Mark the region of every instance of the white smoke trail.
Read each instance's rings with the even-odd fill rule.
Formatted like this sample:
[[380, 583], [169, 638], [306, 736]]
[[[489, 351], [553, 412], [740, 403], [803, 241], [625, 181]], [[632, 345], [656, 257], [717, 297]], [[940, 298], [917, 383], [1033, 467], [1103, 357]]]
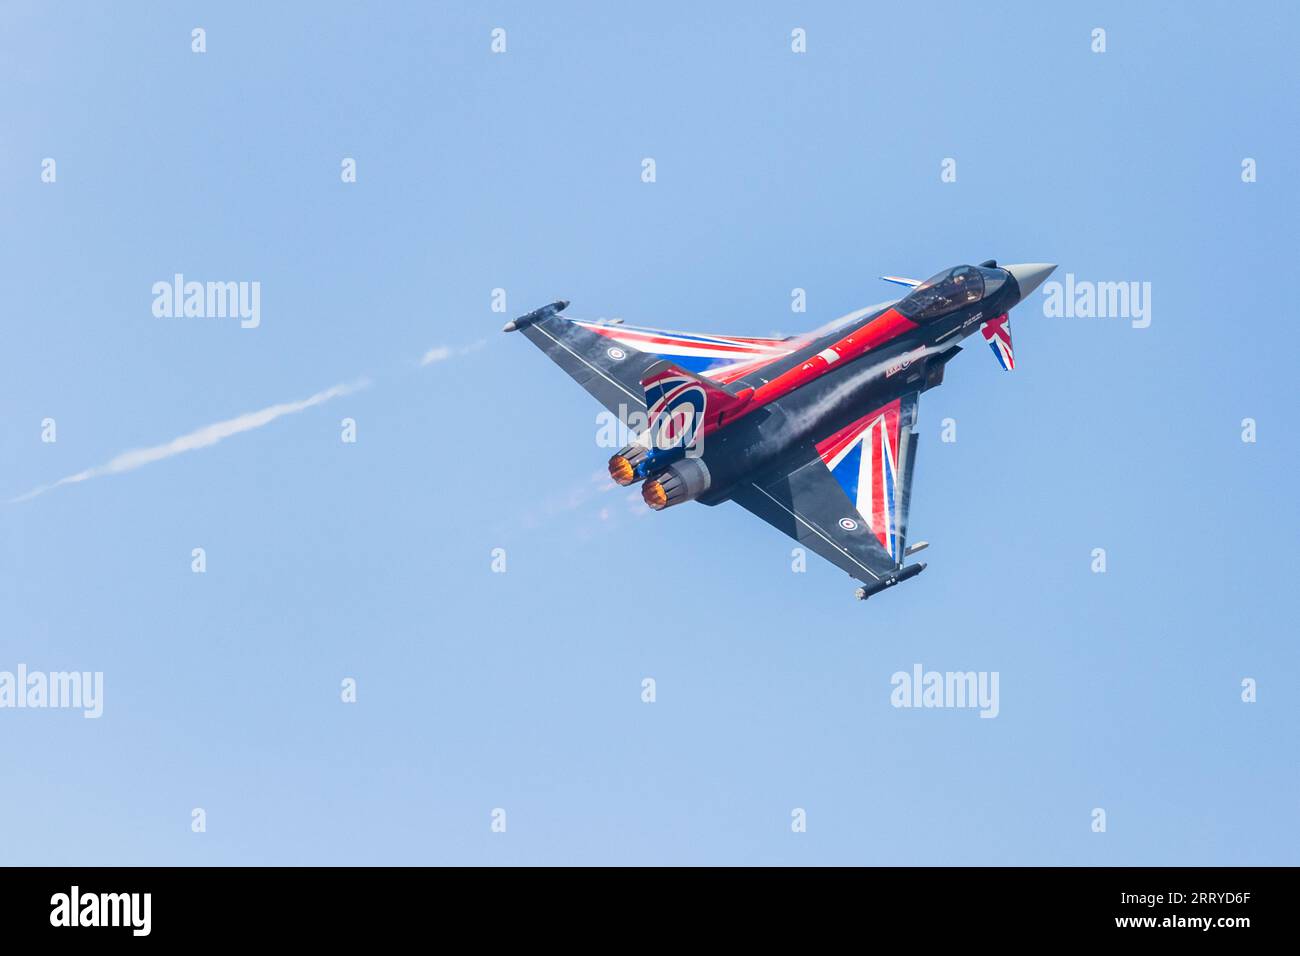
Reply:
[[484, 347], [488, 343], [485, 338], [468, 345], [459, 347], [441, 346], [436, 346], [428, 350], [422, 357], [419, 364], [423, 367], [454, 357], [464, 356]]
[[368, 386], [370, 381], [363, 379], [356, 382], [336, 385], [304, 399], [274, 405], [229, 419], [204, 426], [161, 445], [125, 451], [106, 463], [63, 478], [10, 500], [10, 504], [25, 501], [60, 486], [78, 483], [101, 476], [122, 473], [187, 452], [213, 445], [228, 437], [262, 427], [283, 416], [295, 414], [333, 399], [350, 394]]

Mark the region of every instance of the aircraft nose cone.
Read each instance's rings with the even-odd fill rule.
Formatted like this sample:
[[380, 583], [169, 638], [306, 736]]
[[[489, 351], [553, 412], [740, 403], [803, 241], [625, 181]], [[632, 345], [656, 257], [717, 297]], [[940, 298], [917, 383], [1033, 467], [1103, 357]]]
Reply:
[[1041, 263], [1003, 265], [1002, 267], [1014, 277], [1020, 290], [1020, 301], [1024, 301], [1057, 267], [1057, 264]]

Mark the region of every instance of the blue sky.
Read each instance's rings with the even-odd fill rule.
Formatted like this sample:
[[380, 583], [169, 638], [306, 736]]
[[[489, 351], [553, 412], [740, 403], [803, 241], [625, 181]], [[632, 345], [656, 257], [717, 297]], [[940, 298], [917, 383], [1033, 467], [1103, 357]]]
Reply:
[[[1296, 239], [1295, 8], [1228, 4], [672, 4], [623, 11], [603, 4], [137, 4], [128, 10], [10, 2], [0, 14], [5, 321], [0, 324], [0, 499], [9, 498], [208, 425], [365, 379], [369, 385], [191, 452], [0, 505], [0, 670], [103, 671], [105, 712], [0, 709], [0, 861], [21, 864], [447, 863], [1297, 864], [1296, 446], [1293, 338]], [[593, 402], [490, 309], [492, 289], [505, 288], [511, 315], [564, 296], [576, 316], [737, 335], [801, 331], [891, 294], [879, 274], [917, 275], [984, 258], [1056, 262], [1082, 280], [1151, 282], [1152, 321], [1047, 318], [1036, 301], [1012, 312], [1018, 370], [1007, 376], [979, 344], [951, 363], [945, 385], [923, 396], [911, 531], [932, 543], [927, 574], [862, 606], [842, 573], [815, 558], [792, 574], [789, 542], [733, 505], [645, 514], [637, 492], [607, 488]], [[890, 675], [914, 666], [1000, 673], [1000, 714], [892, 708]], [[153, 317], [151, 286], [173, 277], [261, 283], [261, 324]], [[790, 312], [794, 287], [807, 289], [808, 314]], [[357, 159], [357, 183], [340, 182], [342, 158]], [[793, 28], [807, 30], [807, 54], [790, 52]], [[506, 548], [507, 573], [491, 572], [491, 549]], [[357, 680], [357, 703], [339, 701], [344, 677]], [[807, 833], [791, 832], [791, 809], [807, 810]], [[206, 29], [207, 53], [191, 53], [192, 28]], [[1257, 680], [1258, 702], [1241, 702], [1242, 679]], [[506, 29], [507, 53], [489, 52], [495, 27]], [[1258, 182], [1241, 182], [1244, 157], [1257, 160]], [[656, 159], [657, 182], [641, 182], [642, 158]], [[341, 419], [356, 420], [357, 442], [340, 441]], [[942, 419], [956, 420], [958, 441], [940, 442]], [[207, 573], [191, 573], [194, 547], [206, 549]], [[1107, 30], [1106, 53], [1090, 51], [1093, 28]]]

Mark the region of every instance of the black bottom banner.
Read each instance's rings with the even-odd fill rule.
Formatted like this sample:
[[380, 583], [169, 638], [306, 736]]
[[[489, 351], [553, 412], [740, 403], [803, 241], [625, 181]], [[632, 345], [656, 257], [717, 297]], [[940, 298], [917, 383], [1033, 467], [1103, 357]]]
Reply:
[[1294, 869], [1188, 868], [1066, 869], [1062, 868], [616, 869], [229, 868], [13, 868], [1, 871], [0, 915], [8, 940], [38, 936], [80, 943], [134, 939], [205, 943], [254, 939], [401, 941], [415, 931], [472, 932], [495, 941], [518, 934], [532, 942], [553, 939], [642, 939], [672, 932], [662, 940], [717, 936], [733, 943], [752, 938], [767, 944], [786, 936], [805, 942], [855, 932], [869, 935], [918, 933], [926, 943], [953, 937], [969, 941], [1109, 938], [1182, 945], [1199, 939], [1232, 946], [1233, 941], [1276, 937], [1287, 930]]

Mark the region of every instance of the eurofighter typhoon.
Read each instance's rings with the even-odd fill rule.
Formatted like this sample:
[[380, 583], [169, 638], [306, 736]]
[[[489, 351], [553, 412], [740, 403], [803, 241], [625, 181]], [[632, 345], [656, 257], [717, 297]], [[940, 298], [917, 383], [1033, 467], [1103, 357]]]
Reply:
[[731, 500], [837, 566], [861, 583], [855, 595], [864, 600], [923, 571], [926, 564], [904, 562], [927, 543], [907, 543], [908, 510], [917, 444], [916, 428], [919, 394], [942, 383], [946, 365], [961, 349], [960, 342], [977, 332], [1005, 371], [1015, 367], [1008, 311], [1034, 291], [1056, 267], [1052, 264], [999, 265], [990, 261], [948, 268], [924, 282], [892, 276], [882, 278], [911, 288], [901, 300], [860, 310], [810, 333], [781, 339], [688, 333], [572, 319], [561, 315], [570, 303], [560, 300], [507, 323], [503, 331], [520, 331], [627, 426], [634, 439], [608, 461], [611, 478], [621, 486], [639, 482], [646, 506], [659, 511], [692, 500], [711, 506]]

